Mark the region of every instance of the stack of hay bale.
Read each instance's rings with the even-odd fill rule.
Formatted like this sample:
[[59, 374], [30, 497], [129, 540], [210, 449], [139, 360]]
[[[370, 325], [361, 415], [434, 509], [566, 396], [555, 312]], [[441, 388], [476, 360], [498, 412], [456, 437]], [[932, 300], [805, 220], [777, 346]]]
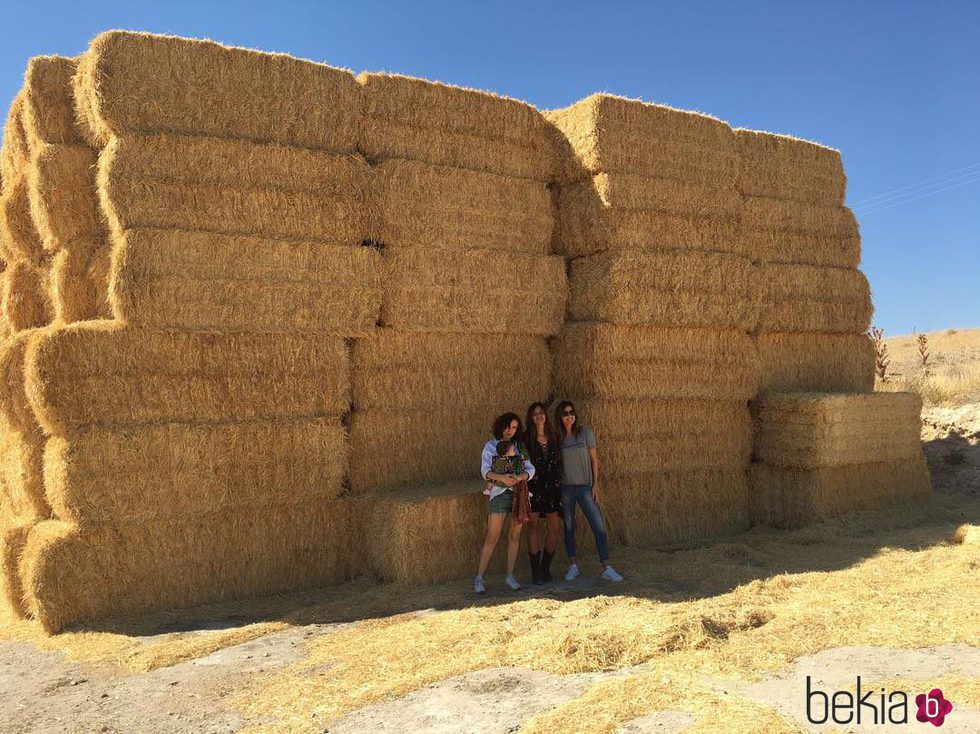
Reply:
[[738, 190], [743, 196], [740, 237], [742, 252], [756, 263], [760, 309], [756, 338], [761, 364], [760, 390], [868, 392], [873, 386], [873, 349], [866, 335], [872, 311], [869, 283], [857, 267], [860, 260], [860, 235], [853, 213], [843, 205], [846, 180], [839, 152], [811, 142], [775, 134], [740, 129], [735, 131], [739, 152]]
[[[372, 241], [384, 252], [388, 277], [378, 330], [354, 341], [350, 488], [355, 495], [371, 495], [368, 536], [373, 569], [387, 580], [432, 581], [470, 573], [485, 523], [485, 501], [480, 493], [479, 456], [495, 415], [507, 411], [522, 412], [528, 403], [549, 396], [551, 362], [546, 338], [558, 332], [564, 319], [567, 291], [563, 259], [550, 253], [555, 219], [548, 184], [554, 177], [553, 141], [547, 124], [536, 110], [521, 102], [486, 93], [406, 77], [384, 74], [361, 74], [365, 112], [358, 148], [375, 166]], [[430, 560], [434, 538], [438, 538], [439, 554]]]
[[594, 428], [601, 453], [600, 483], [608, 520], [621, 541], [632, 544], [665, 543], [739, 529], [748, 525], [746, 472], [751, 442], [747, 401], [755, 395], [757, 378], [754, 348], [748, 335], [756, 320], [752, 264], [738, 253], [739, 197], [734, 187], [737, 159], [734, 133], [727, 124], [705, 115], [596, 94], [568, 108], [547, 114], [569, 145], [559, 201], [560, 248], [570, 259], [570, 317], [556, 350], [556, 395], [576, 400], [583, 420]]
[[919, 439], [921, 402], [917, 396], [902, 394], [863, 395], [873, 388], [874, 350], [866, 335], [872, 312], [869, 283], [857, 267], [860, 260], [860, 237], [854, 215], [843, 205], [846, 181], [839, 152], [807, 141], [758, 131], [736, 130], [740, 159], [737, 185], [744, 198], [741, 239], [745, 253], [756, 262], [759, 306], [758, 343], [761, 370], [760, 393], [755, 405], [755, 448], [751, 473], [753, 517], [759, 523], [792, 528], [855, 509], [877, 507], [925, 497], [930, 488]]
[[786, 528], [797, 527], [857, 509], [871, 509], [928, 497], [930, 482], [922, 451], [919, 430], [921, 399], [916, 395], [900, 393], [881, 393], [864, 395], [813, 393], [780, 394], [772, 393], [759, 398], [754, 407], [757, 423], [755, 454], [759, 461], [753, 464], [753, 515], [757, 523]]
[[350, 404], [349, 357], [345, 338], [373, 329], [379, 315], [382, 271], [379, 252], [361, 246], [367, 236], [367, 164], [355, 153], [361, 91], [351, 73], [310, 62], [182, 39], [113, 32], [97, 37], [75, 73], [75, 100], [85, 137], [98, 152], [97, 192], [110, 230], [112, 263], [106, 288], [113, 318], [40, 329], [26, 341], [22, 370], [27, 398], [45, 437], [44, 488], [56, 518], [32, 528], [18, 563], [27, 609], [51, 630], [81, 619], [336, 582], [353, 574], [349, 509], [339, 500], [347, 470], [347, 441], [340, 417]]

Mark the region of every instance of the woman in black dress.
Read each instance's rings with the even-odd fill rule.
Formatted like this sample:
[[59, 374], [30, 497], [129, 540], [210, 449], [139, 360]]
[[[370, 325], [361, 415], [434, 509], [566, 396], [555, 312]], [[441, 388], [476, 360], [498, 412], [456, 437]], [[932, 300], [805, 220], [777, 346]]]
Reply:
[[[531, 494], [531, 518], [528, 531], [528, 542], [533, 582], [539, 584], [552, 581], [550, 567], [559, 539], [562, 521], [560, 516], [561, 442], [556, 431], [549, 421], [544, 405], [538, 401], [530, 405], [527, 410], [524, 447], [536, 471], [527, 485]], [[545, 540], [542, 548], [539, 520], [542, 516], [545, 520]]]

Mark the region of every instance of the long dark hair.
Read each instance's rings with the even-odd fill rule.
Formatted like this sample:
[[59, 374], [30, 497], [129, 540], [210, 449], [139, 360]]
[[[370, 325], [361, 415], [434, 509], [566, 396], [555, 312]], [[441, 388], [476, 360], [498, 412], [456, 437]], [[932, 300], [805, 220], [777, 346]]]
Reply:
[[500, 415], [495, 418], [492, 428], [492, 433], [497, 440], [501, 440], [504, 431], [513, 421], [517, 421], [518, 426], [513, 438], [518, 440], [523, 433], [521, 419], [516, 413], [508, 412]]
[[524, 436], [525, 442], [528, 447], [535, 446], [537, 439], [537, 432], [536, 427], [533, 421], [533, 413], [539, 407], [545, 415], [545, 431], [548, 438], [549, 442], [560, 442], [558, 431], [548, 415], [545, 404], [537, 400], [529, 405], [526, 412], [526, 426]]
[[575, 413], [575, 419], [573, 425], [572, 432], [576, 439], [579, 437], [579, 432], [583, 426], [578, 415], [577, 410], [573, 402], [569, 400], [562, 400], [556, 407], [554, 413], [556, 426], [562, 438], [566, 435], [562, 418], [562, 414], [569, 406]]

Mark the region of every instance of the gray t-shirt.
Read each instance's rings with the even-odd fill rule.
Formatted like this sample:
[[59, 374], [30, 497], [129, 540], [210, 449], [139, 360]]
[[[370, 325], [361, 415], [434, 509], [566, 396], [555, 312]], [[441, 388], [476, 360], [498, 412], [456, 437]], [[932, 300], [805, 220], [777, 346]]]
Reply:
[[582, 427], [577, 438], [574, 434], [565, 436], [562, 441], [562, 459], [563, 463], [561, 480], [562, 484], [575, 485], [592, 485], [593, 481], [589, 449], [596, 448], [596, 443], [594, 435], [588, 427]]

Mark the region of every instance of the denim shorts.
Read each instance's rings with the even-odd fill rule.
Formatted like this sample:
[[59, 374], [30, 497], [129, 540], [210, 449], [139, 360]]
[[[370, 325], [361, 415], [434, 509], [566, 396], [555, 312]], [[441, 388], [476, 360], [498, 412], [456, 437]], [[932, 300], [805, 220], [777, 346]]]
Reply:
[[509, 489], [495, 496], [489, 500], [489, 514], [508, 514], [512, 512], [513, 498], [513, 491]]

